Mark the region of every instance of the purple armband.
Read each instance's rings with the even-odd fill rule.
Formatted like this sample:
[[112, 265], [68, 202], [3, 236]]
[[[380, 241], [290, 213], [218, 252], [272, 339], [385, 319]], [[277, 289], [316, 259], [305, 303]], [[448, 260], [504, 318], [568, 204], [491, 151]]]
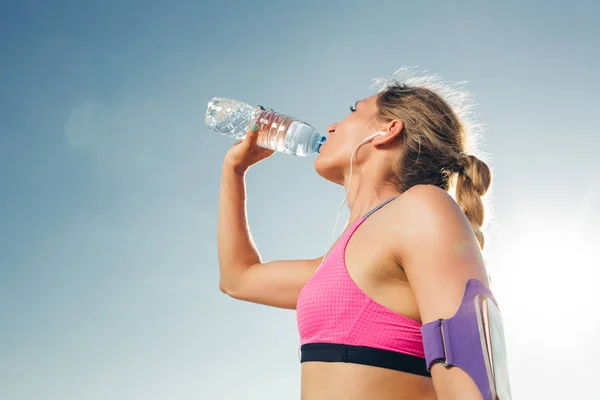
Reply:
[[425, 324], [421, 328], [427, 368], [429, 370], [433, 364], [440, 362], [445, 368], [458, 367], [468, 374], [475, 382], [484, 400], [510, 400], [511, 396], [508, 377], [502, 320], [496, 301], [491, 291], [481, 282], [475, 279], [471, 279], [466, 282], [464, 295], [458, 311], [451, 318], [438, 320]]

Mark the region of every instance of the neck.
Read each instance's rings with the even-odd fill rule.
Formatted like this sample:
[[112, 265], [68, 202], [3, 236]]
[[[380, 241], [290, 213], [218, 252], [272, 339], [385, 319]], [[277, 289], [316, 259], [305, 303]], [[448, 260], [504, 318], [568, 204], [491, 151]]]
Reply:
[[350, 187], [347, 198], [347, 202], [350, 212], [349, 224], [353, 223], [359, 218], [365, 215], [375, 207], [390, 198], [399, 195], [398, 189], [391, 183], [378, 179], [376, 175], [372, 176], [361, 174], [357, 171], [353, 176], [351, 182], [346, 182], [344, 186], [348, 190], [348, 183], [350, 183]]

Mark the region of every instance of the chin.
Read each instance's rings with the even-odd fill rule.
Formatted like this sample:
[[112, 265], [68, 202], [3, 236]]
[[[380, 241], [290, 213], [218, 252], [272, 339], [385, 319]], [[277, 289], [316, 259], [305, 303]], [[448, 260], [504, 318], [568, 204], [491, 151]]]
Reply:
[[342, 185], [344, 184], [344, 177], [343, 168], [330, 157], [319, 154], [314, 162], [314, 168], [318, 175], [331, 182], [336, 183]]

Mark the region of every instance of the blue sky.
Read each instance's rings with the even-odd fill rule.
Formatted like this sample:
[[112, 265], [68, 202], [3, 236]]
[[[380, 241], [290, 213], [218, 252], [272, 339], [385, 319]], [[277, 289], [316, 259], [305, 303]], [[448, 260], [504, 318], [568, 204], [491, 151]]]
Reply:
[[[321, 130], [344, 116], [353, 101], [369, 95], [373, 78], [389, 75], [402, 66], [417, 66], [453, 81], [468, 81], [465, 88], [475, 93], [479, 121], [487, 126], [483, 148], [494, 168], [493, 222], [488, 225], [486, 256], [505, 318], [515, 398], [557, 398], [593, 391], [594, 361], [600, 353], [590, 340], [600, 336], [599, 303], [595, 291], [600, 280], [600, 257], [595, 249], [600, 241], [600, 141], [595, 119], [600, 102], [598, 3], [590, 1], [559, 2], [391, 1], [233, 1], [204, 3], [196, 1], [59, 1], [3, 1], [0, 10], [0, 398], [8, 400], [251, 399], [293, 399], [299, 397], [299, 364], [296, 357], [297, 336], [294, 313], [231, 300], [218, 291], [216, 224], [220, 162], [231, 141], [207, 129], [203, 123], [205, 105], [214, 95], [263, 104], [307, 121]], [[265, 260], [317, 256], [324, 250], [344, 191], [321, 180], [312, 170], [312, 159], [278, 155], [254, 168], [248, 176], [249, 216], [253, 234]]]

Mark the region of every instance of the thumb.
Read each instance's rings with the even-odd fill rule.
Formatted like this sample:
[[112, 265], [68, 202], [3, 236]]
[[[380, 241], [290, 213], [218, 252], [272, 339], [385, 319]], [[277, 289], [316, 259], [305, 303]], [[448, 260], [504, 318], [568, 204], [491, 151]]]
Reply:
[[249, 128], [247, 134], [247, 139], [250, 144], [256, 144], [258, 139], [259, 132], [259, 128], [257, 124], [252, 124]]

